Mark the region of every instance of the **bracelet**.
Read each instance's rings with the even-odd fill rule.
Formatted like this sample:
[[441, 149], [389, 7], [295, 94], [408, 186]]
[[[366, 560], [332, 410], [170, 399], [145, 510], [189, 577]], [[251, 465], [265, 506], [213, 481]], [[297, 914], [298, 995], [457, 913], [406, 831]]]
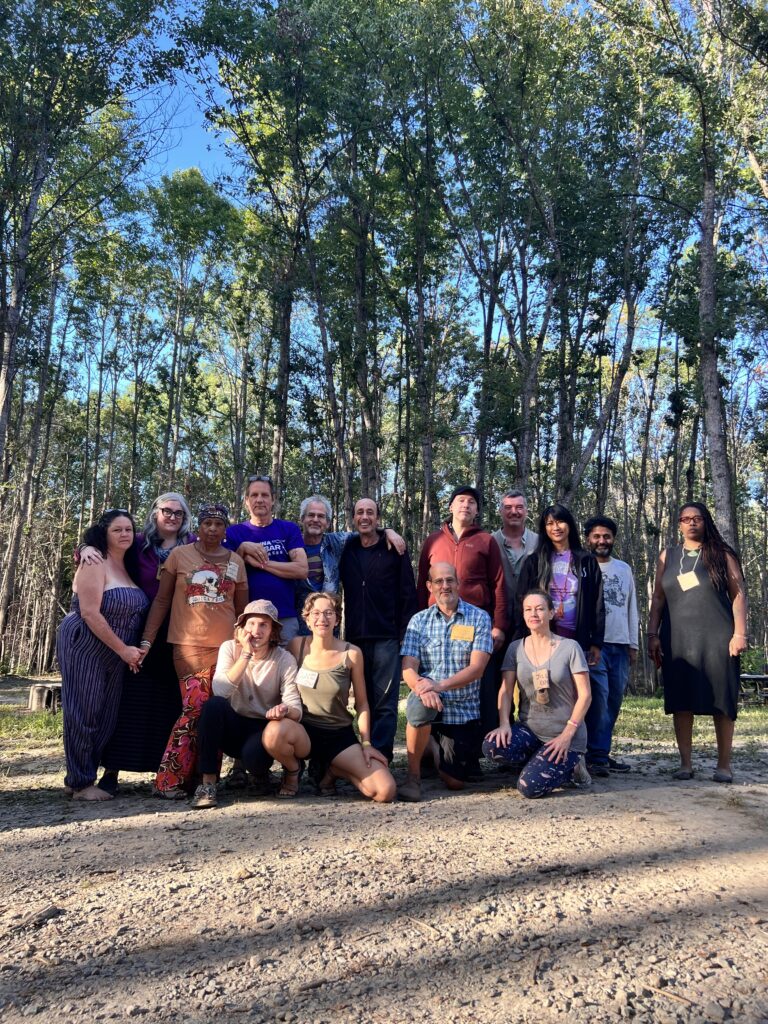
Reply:
[[252, 652], [249, 652], [243, 651], [241, 655], [241, 657], [248, 661], [250, 661], [251, 660], [253, 656]]
[[373, 746], [371, 742], [367, 740], [361, 740], [361, 746], [364, 748]]
[[567, 721], [567, 724], [572, 726], [578, 729], [580, 727], [580, 723], [574, 721], [569, 718]]
[[748, 635], [734, 633], [732, 637], [743, 639], [748, 639]]
[[144, 648], [147, 649], [151, 648], [152, 645], [150, 641], [146, 640], [142, 640], [139, 645], [140, 648]]
[[648, 638], [654, 637], [658, 637], [658, 632], [650, 632], [650, 631], [646, 634]]

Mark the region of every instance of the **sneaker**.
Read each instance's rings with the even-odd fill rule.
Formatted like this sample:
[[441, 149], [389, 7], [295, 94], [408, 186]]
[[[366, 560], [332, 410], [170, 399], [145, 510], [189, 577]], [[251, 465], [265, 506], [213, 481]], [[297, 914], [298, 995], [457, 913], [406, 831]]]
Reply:
[[586, 787], [592, 785], [592, 780], [586, 766], [584, 755], [580, 755], [577, 763], [573, 771], [572, 781], [575, 787]]
[[407, 802], [420, 802], [422, 798], [421, 780], [418, 776], [408, 775], [404, 784], [398, 787], [398, 796], [400, 800]]
[[609, 777], [610, 773], [608, 764], [589, 762], [591, 763], [586, 763], [586, 770], [592, 777], [605, 778]]
[[209, 783], [201, 783], [197, 788], [192, 799], [191, 804], [191, 809], [204, 809], [216, 807], [218, 802], [217, 797], [216, 785]]
[[631, 771], [631, 765], [625, 762], [618, 761], [611, 757], [608, 758], [608, 767], [610, 772], [626, 774]]
[[189, 795], [185, 789], [180, 786], [175, 786], [162, 790], [153, 785], [152, 795], [156, 797], [168, 800], [186, 800]]

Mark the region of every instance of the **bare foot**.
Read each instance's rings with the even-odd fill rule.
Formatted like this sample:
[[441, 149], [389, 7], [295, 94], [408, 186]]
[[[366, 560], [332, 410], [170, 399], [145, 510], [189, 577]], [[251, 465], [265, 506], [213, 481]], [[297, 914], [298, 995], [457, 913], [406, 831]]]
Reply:
[[93, 784], [73, 793], [73, 800], [78, 800], [98, 802], [103, 801], [112, 800], [113, 796]]
[[465, 788], [465, 783], [462, 781], [451, 776], [443, 771], [439, 771], [438, 774], [448, 789], [455, 791], [462, 790]]

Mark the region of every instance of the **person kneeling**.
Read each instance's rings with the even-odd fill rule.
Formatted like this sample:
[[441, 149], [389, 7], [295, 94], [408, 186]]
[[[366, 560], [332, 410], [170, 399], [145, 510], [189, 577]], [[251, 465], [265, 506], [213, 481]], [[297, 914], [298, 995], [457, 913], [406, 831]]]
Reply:
[[213, 694], [203, 707], [198, 728], [198, 765], [203, 777], [193, 797], [192, 808], [199, 809], [217, 806], [216, 784], [222, 752], [241, 760], [256, 778], [262, 795], [270, 794], [269, 772], [274, 759], [283, 765], [283, 779], [277, 795], [284, 798], [296, 797], [303, 761], [310, 751], [309, 738], [301, 725], [302, 705], [296, 682], [297, 666], [294, 658], [278, 646], [281, 638], [277, 609], [267, 599], [249, 602], [236, 622], [235, 637], [221, 646], [212, 683]]
[[[488, 733], [483, 744], [484, 757], [522, 767], [517, 786], [520, 793], [527, 798], [540, 797], [570, 782], [579, 757], [586, 749], [587, 738], [584, 717], [591, 700], [588, 665], [580, 645], [572, 640], [559, 637], [551, 632], [550, 625], [555, 613], [552, 598], [547, 592], [532, 589], [523, 598], [523, 617], [531, 635], [510, 645], [503, 664], [503, 681], [499, 697], [499, 728]], [[519, 724], [512, 724], [514, 686], [517, 681], [520, 693]]]

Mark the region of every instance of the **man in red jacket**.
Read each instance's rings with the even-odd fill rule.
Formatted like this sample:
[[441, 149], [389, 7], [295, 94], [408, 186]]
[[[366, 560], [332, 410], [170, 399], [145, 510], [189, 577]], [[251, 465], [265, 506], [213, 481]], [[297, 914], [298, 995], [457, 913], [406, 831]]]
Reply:
[[[426, 537], [419, 559], [417, 593], [419, 608], [423, 609], [434, 602], [426, 588], [430, 566], [437, 562], [446, 562], [455, 566], [460, 582], [459, 595], [464, 601], [483, 609], [491, 616], [494, 651], [502, 649], [509, 624], [503, 566], [500, 551], [491, 534], [475, 524], [480, 502], [479, 492], [473, 486], [459, 486], [452, 492], [449, 507], [450, 517], [439, 530]], [[492, 658], [481, 681], [481, 721], [484, 734], [498, 725], [497, 699], [499, 683]]]

